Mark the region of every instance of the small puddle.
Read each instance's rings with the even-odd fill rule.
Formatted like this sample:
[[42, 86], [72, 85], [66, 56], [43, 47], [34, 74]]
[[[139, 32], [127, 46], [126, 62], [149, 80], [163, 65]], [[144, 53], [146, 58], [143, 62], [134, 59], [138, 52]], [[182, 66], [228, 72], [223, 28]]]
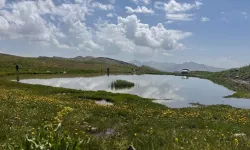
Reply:
[[114, 104], [111, 102], [109, 102], [105, 100], [100, 100], [102, 101], [95, 101], [96, 104], [106, 106], [112, 106]]
[[99, 137], [105, 137], [103, 138], [108, 137], [114, 135], [116, 133], [114, 129], [108, 128], [107, 130], [99, 133], [93, 134]]

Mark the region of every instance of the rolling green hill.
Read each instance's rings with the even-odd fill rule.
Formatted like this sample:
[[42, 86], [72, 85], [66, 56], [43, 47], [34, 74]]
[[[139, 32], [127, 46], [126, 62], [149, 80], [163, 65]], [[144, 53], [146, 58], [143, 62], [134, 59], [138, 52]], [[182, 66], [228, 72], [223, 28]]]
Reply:
[[250, 65], [247, 65], [249, 66], [245, 66], [240, 68], [235, 68], [224, 71], [217, 73], [217, 75], [230, 78], [234, 79], [238, 79], [248, 81], [250, 81]]
[[160, 71], [149, 67], [141, 66], [143, 67], [138, 67], [134, 65], [124, 62], [108, 58], [101, 57], [97, 58], [91, 57], [83, 57], [79, 56], [74, 58], [49, 57], [40, 57], [36, 58], [30, 57], [24, 57], [16, 56], [5, 54], [0, 54], [0, 75], [13, 74], [15, 73], [15, 66], [17, 63], [20, 67], [20, 72], [28, 74], [45, 73], [49, 74], [60, 73], [97, 73], [101, 73], [101, 69], [104, 74], [109, 66], [111, 73], [130, 73], [134, 72], [139, 73], [156, 73]]

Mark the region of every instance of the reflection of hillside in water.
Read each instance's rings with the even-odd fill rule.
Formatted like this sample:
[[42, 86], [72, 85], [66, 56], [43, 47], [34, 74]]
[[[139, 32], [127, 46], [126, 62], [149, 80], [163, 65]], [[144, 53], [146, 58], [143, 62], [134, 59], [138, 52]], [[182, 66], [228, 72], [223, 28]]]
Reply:
[[[233, 92], [221, 86], [215, 84], [210, 81], [191, 77], [187, 79], [183, 80], [184, 77], [173, 76], [157, 75], [143, 75], [139, 76], [135, 75], [120, 75], [118, 76], [102, 76], [98, 77], [78, 78], [64, 78], [42, 79], [37, 79], [21, 80], [20, 82], [26, 83], [47, 85], [51, 86], [60, 87], [93, 91], [104, 90], [109, 92], [120, 93], [127, 93], [137, 95], [146, 98], [154, 99], [155, 102], [163, 104], [172, 107], [183, 107], [190, 106], [189, 102], [190, 103], [199, 103], [207, 105], [216, 104], [228, 104], [237, 107], [246, 108], [250, 108], [250, 101], [242, 99], [233, 99], [235, 98], [227, 99], [223, 98], [224, 96], [231, 95]], [[110, 84], [116, 80], [124, 80], [129, 81], [135, 83], [135, 86], [130, 89], [121, 89], [117, 90], [111, 89]]]

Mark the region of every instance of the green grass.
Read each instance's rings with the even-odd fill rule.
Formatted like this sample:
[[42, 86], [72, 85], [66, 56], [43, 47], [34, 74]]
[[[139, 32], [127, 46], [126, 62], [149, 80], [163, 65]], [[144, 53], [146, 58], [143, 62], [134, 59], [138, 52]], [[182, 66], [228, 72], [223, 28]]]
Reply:
[[[249, 149], [250, 143], [249, 134], [250, 118], [250, 111], [243, 109], [238, 109], [223, 105], [192, 108], [173, 109], [154, 103], [150, 100], [127, 94], [116, 94], [103, 91], [93, 92], [50, 87], [39, 85], [28, 85], [9, 81], [4, 79], [0, 79], [0, 144], [3, 149], [11, 148], [22, 149], [28, 149], [28, 147], [40, 146], [44, 146], [48, 148], [62, 149], [66, 146], [77, 149], [126, 149], [129, 145], [133, 145], [137, 149], [158, 149], [162, 150], [169, 149]], [[112, 102], [114, 106], [105, 106], [97, 105], [94, 101], [103, 99]], [[244, 133], [248, 137], [234, 137], [235, 133]], [[111, 134], [106, 133], [111, 130]], [[61, 126], [57, 128], [59, 123]]]
[[122, 89], [131, 88], [135, 86], [135, 84], [131, 82], [123, 80], [117, 80], [111, 83], [111, 88], [114, 89], [112, 88], [117, 89]]

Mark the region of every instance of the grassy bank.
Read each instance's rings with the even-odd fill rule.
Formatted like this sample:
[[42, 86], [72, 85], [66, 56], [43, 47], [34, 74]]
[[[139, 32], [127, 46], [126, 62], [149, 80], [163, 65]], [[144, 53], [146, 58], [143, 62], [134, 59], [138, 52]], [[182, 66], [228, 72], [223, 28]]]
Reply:
[[[193, 108], [171, 109], [158, 104], [152, 103], [150, 100], [127, 94], [115, 94], [102, 91], [97, 92], [93, 92], [74, 90], [36, 85], [28, 85], [19, 83], [11, 82], [7, 80], [1, 79], [0, 84], [0, 99], [1, 103], [0, 108], [0, 144], [3, 149], [14, 148], [19, 149], [34, 145], [46, 146], [46, 142], [63, 149], [64, 144], [74, 147], [75, 144], [78, 149], [126, 149], [129, 145], [133, 145], [137, 149], [163, 149], [246, 149], [250, 148], [249, 130], [250, 120], [249, 121], [250, 113], [248, 110], [234, 108], [227, 106], [214, 106]], [[115, 105], [107, 106], [97, 105], [94, 101], [105, 99]]]

